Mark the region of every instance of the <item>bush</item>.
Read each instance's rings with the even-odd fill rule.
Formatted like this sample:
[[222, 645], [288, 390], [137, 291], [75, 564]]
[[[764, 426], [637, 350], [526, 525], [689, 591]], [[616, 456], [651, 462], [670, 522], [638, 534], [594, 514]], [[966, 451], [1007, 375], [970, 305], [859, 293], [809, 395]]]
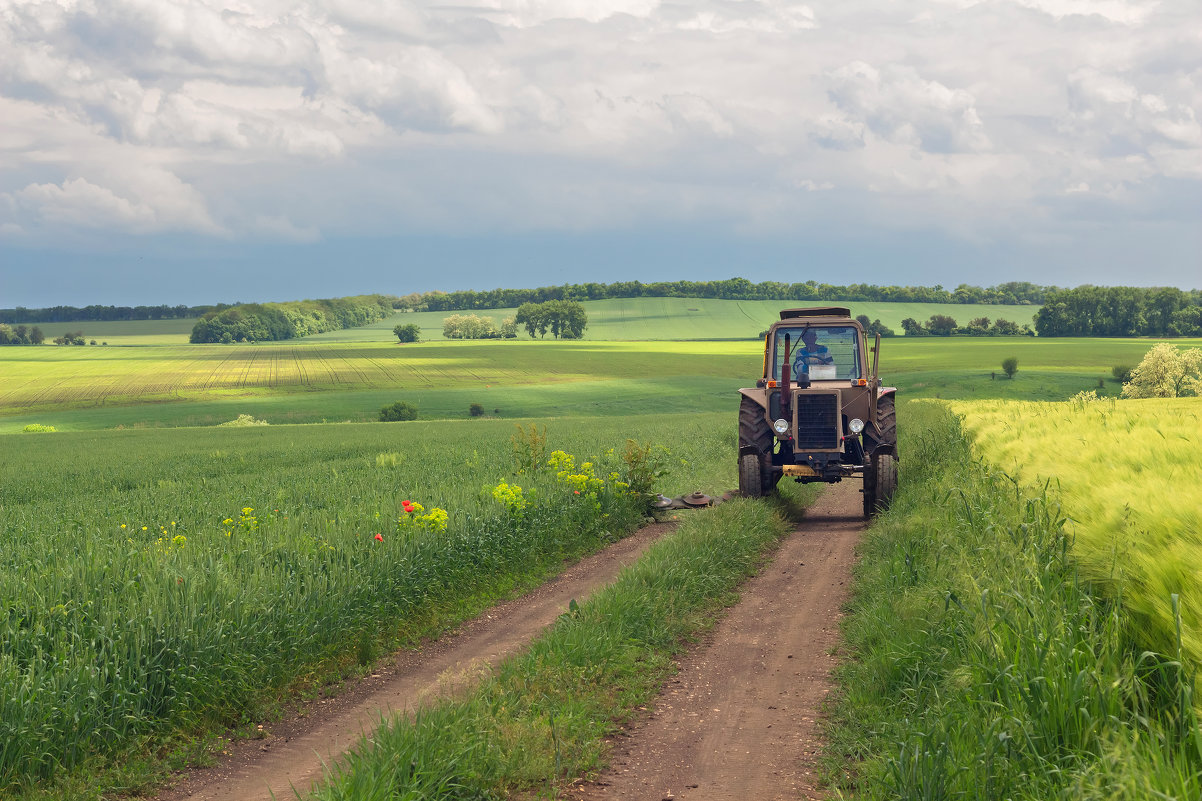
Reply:
[[34, 423], [25, 426], [22, 430], [27, 433], [45, 433], [56, 432], [57, 430], [54, 426]]
[[1135, 367], [1128, 365], [1117, 365], [1112, 367], [1112, 375], [1116, 381], [1124, 384], [1130, 382], [1132, 372]]
[[257, 419], [248, 414], [241, 414], [235, 419], [224, 423], [218, 424], [218, 427], [236, 427], [263, 426], [270, 425], [267, 421]]
[[407, 402], [399, 401], [393, 404], [382, 407], [379, 416], [379, 420], [383, 422], [404, 421], [409, 421], [416, 420], [418, 415], [417, 407]]
[[481, 417], [484, 413], [484, 407], [479, 403], [472, 403], [469, 408], [469, 412], [470, 416], [475, 417]]
[[1018, 364], [1018, 359], [1015, 357], [1008, 357], [1002, 361], [1002, 368], [1008, 378], [1012, 379], [1017, 372]]
[[397, 325], [393, 330], [400, 343], [418, 342], [420, 331], [419, 325], [413, 323]]

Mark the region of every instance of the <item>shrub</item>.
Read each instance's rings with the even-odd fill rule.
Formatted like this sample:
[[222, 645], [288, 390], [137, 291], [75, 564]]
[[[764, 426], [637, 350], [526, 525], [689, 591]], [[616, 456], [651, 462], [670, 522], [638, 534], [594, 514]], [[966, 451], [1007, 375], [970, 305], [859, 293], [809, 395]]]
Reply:
[[416, 420], [418, 415], [417, 407], [407, 402], [399, 401], [393, 404], [382, 407], [379, 416], [379, 420], [383, 422], [404, 421]]
[[1123, 384], [1128, 383], [1131, 379], [1131, 374], [1135, 367], [1128, 365], [1116, 365], [1112, 367], [1112, 375], [1116, 381]]
[[32, 433], [43, 433], [56, 432], [57, 430], [54, 426], [34, 423], [26, 425], [23, 429], [23, 432]]
[[218, 427], [236, 427], [263, 426], [270, 425], [267, 421], [257, 419], [248, 414], [240, 414], [236, 419], [223, 423], [219, 424]]
[[1002, 368], [1008, 378], [1012, 379], [1016, 373], [1018, 368], [1018, 359], [1012, 356], [1003, 360], [1002, 364]]
[[420, 329], [418, 325], [413, 323], [397, 325], [393, 330], [395, 334], [398, 338], [399, 342], [406, 343], [419, 341]]
[[484, 407], [479, 403], [472, 403], [469, 408], [469, 412], [471, 417], [481, 417], [484, 413]]

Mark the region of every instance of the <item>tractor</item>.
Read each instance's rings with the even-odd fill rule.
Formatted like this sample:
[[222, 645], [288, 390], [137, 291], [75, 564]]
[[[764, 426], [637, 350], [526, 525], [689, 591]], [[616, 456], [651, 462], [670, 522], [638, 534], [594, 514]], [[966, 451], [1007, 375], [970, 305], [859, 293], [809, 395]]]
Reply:
[[771, 493], [784, 476], [802, 483], [822, 482], [833, 483], [859, 474], [863, 480], [863, 510], [869, 516], [888, 506], [898, 482], [895, 401], [896, 388], [879, 386], [878, 365], [880, 335], [869, 345], [863, 326], [842, 307], [787, 309], [765, 332], [763, 374], [754, 388], [740, 389], [738, 473], [740, 494], [757, 498]]

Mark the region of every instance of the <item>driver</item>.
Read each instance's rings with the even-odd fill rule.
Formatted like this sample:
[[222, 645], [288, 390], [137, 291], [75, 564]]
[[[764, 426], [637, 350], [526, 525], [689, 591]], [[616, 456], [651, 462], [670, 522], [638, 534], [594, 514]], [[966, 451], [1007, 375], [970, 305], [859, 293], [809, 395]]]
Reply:
[[800, 336], [804, 346], [795, 353], [793, 363], [794, 374], [809, 373], [808, 365], [826, 365], [833, 364], [833, 359], [827, 347], [817, 344], [817, 330], [813, 328], [805, 328]]

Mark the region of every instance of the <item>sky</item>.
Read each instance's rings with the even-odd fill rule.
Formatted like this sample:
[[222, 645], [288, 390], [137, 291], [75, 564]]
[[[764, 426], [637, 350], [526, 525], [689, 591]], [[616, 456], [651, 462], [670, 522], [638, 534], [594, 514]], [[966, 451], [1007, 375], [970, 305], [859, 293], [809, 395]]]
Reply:
[[1004, 282], [1202, 287], [1202, 9], [1197, 0], [689, 0], [493, 0], [477, 5], [385, 0], [223, 2], [218, 0], [0, 0], [0, 306], [196, 304], [632, 280], [747, 278], [756, 281], [992, 286]]

